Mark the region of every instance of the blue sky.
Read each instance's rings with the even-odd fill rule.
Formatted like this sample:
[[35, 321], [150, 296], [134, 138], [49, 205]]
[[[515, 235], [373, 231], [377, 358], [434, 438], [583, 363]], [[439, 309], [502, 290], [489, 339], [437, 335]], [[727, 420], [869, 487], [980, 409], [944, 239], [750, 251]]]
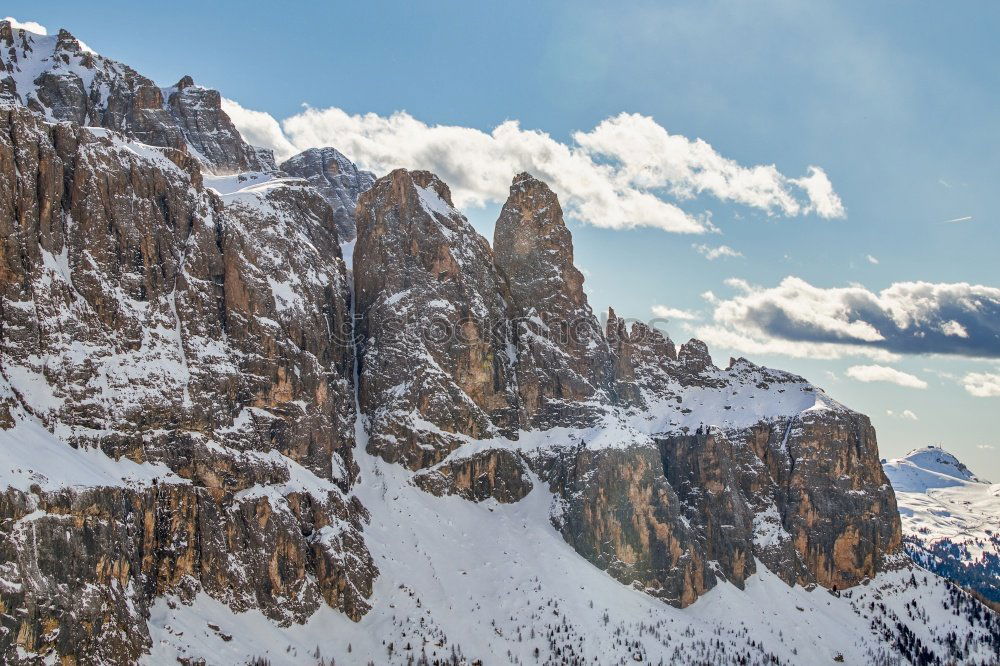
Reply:
[[[662, 128], [694, 155], [698, 137], [738, 168], [773, 165], [780, 191], [796, 197], [798, 212], [713, 189], [669, 179], [641, 189], [720, 233], [688, 234], [625, 223], [635, 209], [594, 208], [569, 220], [595, 310], [611, 304], [626, 316], [648, 319], [655, 305], [685, 311], [692, 319], [672, 318], [666, 327], [677, 341], [704, 332], [718, 364], [734, 354], [803, 374], [849, 405], [872, 416], [886, 457], [932, 442], [951, 448], [977, 472], [1000, 481], [1000, 297], [997, 184], [1000, 173], [999, 5], [995, 3], [801, 2], [554, 3], [536, 2], [315, 3], [102, 3], [102, 10], [70, 2], [7, 2], [7, 14], [70, 31], [104, 55], [124, 61], [165, 86], [188, 74], [244, 107], [299, 122], [284, 128], [297, 147], [318, 141], [332, 143], [369, 166], [383, 165], [363, 141], [415, 141], [408, 159], [439, 171], [481, 168], [491, 177], [507, 163], [493, 155], [493, 169], [474, 161], [480, 144], [530, 160], [554, 146], [577, 151], [601, 122], [627, 113], [628, 137], [645, 137], [636, 129]], [[807, 210], [814, 201], [798, 183], [812, 165], [823, 170], [845, 213], [825, 217]], [[489, 237], [498, 208], [493, 189], [458, 183], [469, 218]], [[577, 187], [579, 212], [588, 202], [588, 172], [564, 182], [566, 201]], [[605, 136], [600, 150], [579, 158], [601, 167], [616, 160]], [[513, 142], [494, 141], [493, 128], [512, 119], [519, 123]], [[694, 246], [727, 246], [742, 256], [709, 259]], [[339, 110], [335, 123], [326, 115], [302, 116], [304, 106]], [[391, 113], [406, 110], [411, 120], [386, 130]]]

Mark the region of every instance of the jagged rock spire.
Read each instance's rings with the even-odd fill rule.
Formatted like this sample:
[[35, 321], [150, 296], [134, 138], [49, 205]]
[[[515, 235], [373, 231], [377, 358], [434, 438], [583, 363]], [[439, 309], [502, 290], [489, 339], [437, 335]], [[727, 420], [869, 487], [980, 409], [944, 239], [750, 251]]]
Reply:
[[607, 342], [589, 305], [583, 287], [584, 278], [573, 262], [572, 236], [564, 221], [558, 198], [546, 184], [527, 173], [519, 173], [513, 180], [508, 198], [495, 225], [493, 246], [497, 265], [509, 282], [516, 325], [519, 385], [523, 423], [536, 427], [587, 423], [601, 412], [601, 403], [610, 404], [614, 398], [612, 358]]
[[[485, 437], [516, 430], [516, 393], [509, 341], [507, 287], [494, 265], [490, 246], [453, 207], [448, 185], [429, 172], [399, 169], [376, 181], [358, 202], [356, 216], [358, 235], [355, 251], [355, 289], [361, 341], [360, 401], [364, 410], [371, 415], [369, 450], [393, 462], [400, 461], [416, 469], [437, 462], [462, 440], [448, 433]], [[419, 425], [428, 421], [432, 428]]]

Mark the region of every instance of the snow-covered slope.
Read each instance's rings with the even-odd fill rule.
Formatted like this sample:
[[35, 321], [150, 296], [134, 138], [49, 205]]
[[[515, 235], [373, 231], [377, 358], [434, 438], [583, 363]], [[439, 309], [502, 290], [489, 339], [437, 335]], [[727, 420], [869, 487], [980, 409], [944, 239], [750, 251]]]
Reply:
[[978, 478], [953, 455], [938, 447], [929, 446], [917, 449], [901, 458], [888, 461], [882, 465], [895, 490], [901, 516], [907, 550], [917, 562], [978, 592], [994, 603], [1000, 603], [1000, 485]]
[[[521, 503], [503, 504], [490, 500], [476, 504], [454, 497], [433, 497], [408, 483], [408, 472], [358, 450], [362, 478], [356, 493], [372, 515], [365, 534], [381, 573], [375, 585], [372, 610], [357, 624], [326, 608], [301, 625], [279, 628], [255, 611], [237, 614], [202, 593], [190, 605], [171, 597], [156, 603], [149, 622], [154, 644], [148, 663], [172, 663], [177, 657], [213, 656], [208, 663], [235, 664], [260, 656], [275, 664], [329, 663], [344, 664], [408, 664], [426, 657], [429, 662], [483, 664], [634, 664], [895, 663], [914, 652], [916, 641], [943, 661], [991, 662], [1000, 647], [1000, 621], [980, 616], [979, 606], [938, 577], [916, 568], [902, 568], [839, 595], [818, 587], [789, 586], [761, 565], [742, 591], [729, 584], [720, 585], [686, 609], [676, 609], [617, 582], [579, 556], [548, 521], [554, 497], [539, 484]], [[951, 634], [962, 637], [952, 645]]]

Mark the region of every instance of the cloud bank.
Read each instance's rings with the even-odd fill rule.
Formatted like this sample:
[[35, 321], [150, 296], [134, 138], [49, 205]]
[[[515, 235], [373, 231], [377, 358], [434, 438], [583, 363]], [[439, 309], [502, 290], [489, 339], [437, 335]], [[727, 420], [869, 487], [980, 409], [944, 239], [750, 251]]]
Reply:
[[386, 116], [348, 113], [336, 107], [321, 109], [308, 108], [278, 123], [273, 117], [226, 100], [223, 107], [249, 143], [273, 149], [279, 161], [307, 148], [329, 146], [339, 149], [364, 168], [382, 174], [399, 167], [433, 170], [449, 184], [457, 206], [481, 206], [505, 201], [513, 174], [527, 170], [546, 182], [558, 193], [568, 214], [581, 222], [609, 229], [652, 227], [675, 233], [704, 233], [716, 230], [708, 212], [694, 213], [684, 209], [682, 203], [707, 195], [717, 200], [788, 217], [812, 214], [825, 218], [844, 217], [844, 206], [822, 168], [810, 165], [804, 177], [792, 178], [780, 173], [774, 165], [743, 165], [720, 154], [707, 141], [671, 134], [648, 116], [625, 113], [606, 119], [591, 130], [573, 133], [571, 142], [558, 141], [545, 132], [522, 128], [516, 120], [507, 120], [489, 131], [459, 126], [429, 125], [402, 111]]
[[713, 324], [698, 332], [707, 341], [752, 353], [780, 353], [792, 356], [826, 358], [860, 355], [880, 360], [891, 360], [902, 354], [945, 354], [984, 358], [1000, 358], [1000, 288], [960, 283], [901, 282], [875, 293], [860, 285], [837, 288], [816, 287], [797, 277], [788, 276], [775, 287], [759, 287], [735, 278], [727, 282], [738, 294], [726, 300], [712, 294]]

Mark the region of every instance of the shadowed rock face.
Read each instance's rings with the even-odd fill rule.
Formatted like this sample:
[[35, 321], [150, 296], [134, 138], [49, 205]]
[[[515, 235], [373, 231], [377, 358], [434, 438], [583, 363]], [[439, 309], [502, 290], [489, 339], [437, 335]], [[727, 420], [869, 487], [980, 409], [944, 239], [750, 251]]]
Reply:
[[334, 219], [341, 242], [353, 240], [357, 236], [354, 219], [356, 203], [361, 194], [369, 189], [375, 181], [375, 176], [370, 172], [361, 170], [338, 150], [329, 147], [307, 150], [282, 163], [280, 169], [293, 176], [305, 178], [330, 204], [334, 211]]
[[584, 425], [595, 422], [602, 411], [601, 405], [610, 403], [614, 396], [612, 357], [607, 342], [583, 292], [583, 276], [573, 263], [572, 237], [565, 224], [557, 197], [545, 184], [524, 172], [515, 177], [494, 230], [495, 263], [509, 284], [514, 317], [517, 352], [517, 376], [522, 423], [529, 427], [546, 428], [558, 425]]
[[676, 605], [689, 605], [716, 583], [696, 533], [686, 522], [682, 500], [665, 477], [663, 461], [655, 445], [594, 450], [578, 445], [540, 453], [532, 461], [533, 467], [563, 502], [563, 511], [554, 517], [555, 525], [578, 553], [622, 582]]
[[[0, 498], [0, 511], [7, 518], [0, 530], [0, 553], [6, 585], [0, 596], [5, 608], [25, 609], [23, 614], [0, 616], [0, 624], [6, 631], [1, 646], [8, 664], [15, 645], [28, 653], [53, 653], [82, 664], [135, 663], [151, 645], [146, 622], [153, 599], [170, 593], [186, 600], [202, 589], [239, 612], [257, 608], [277, 623], [304, 622], [324, 602], [358, 621], [369, 608], [372, 581], [377, 572], [361, 537], [365, 511], [334, 492], [323, 498], [304, 493], [289, 493], [278, 506], [266, 497], [215, 498], [206, 488], [166, 484], [149, 488], [94, 488], [84, 491], [32, 494], [9, 490]], [[347, 553], [364, 554], [364, 558], [346, 557]]]
[[534, 487], [528, 476], [526, 466], [517, 452], [496, 448], [444, 463], [418, 473], [414, 478], [418, 486], [436, 495], [455, 494], [468, 500], [478, 502], [491, 498], [503, 503], [517, 502], [525, 497]]

